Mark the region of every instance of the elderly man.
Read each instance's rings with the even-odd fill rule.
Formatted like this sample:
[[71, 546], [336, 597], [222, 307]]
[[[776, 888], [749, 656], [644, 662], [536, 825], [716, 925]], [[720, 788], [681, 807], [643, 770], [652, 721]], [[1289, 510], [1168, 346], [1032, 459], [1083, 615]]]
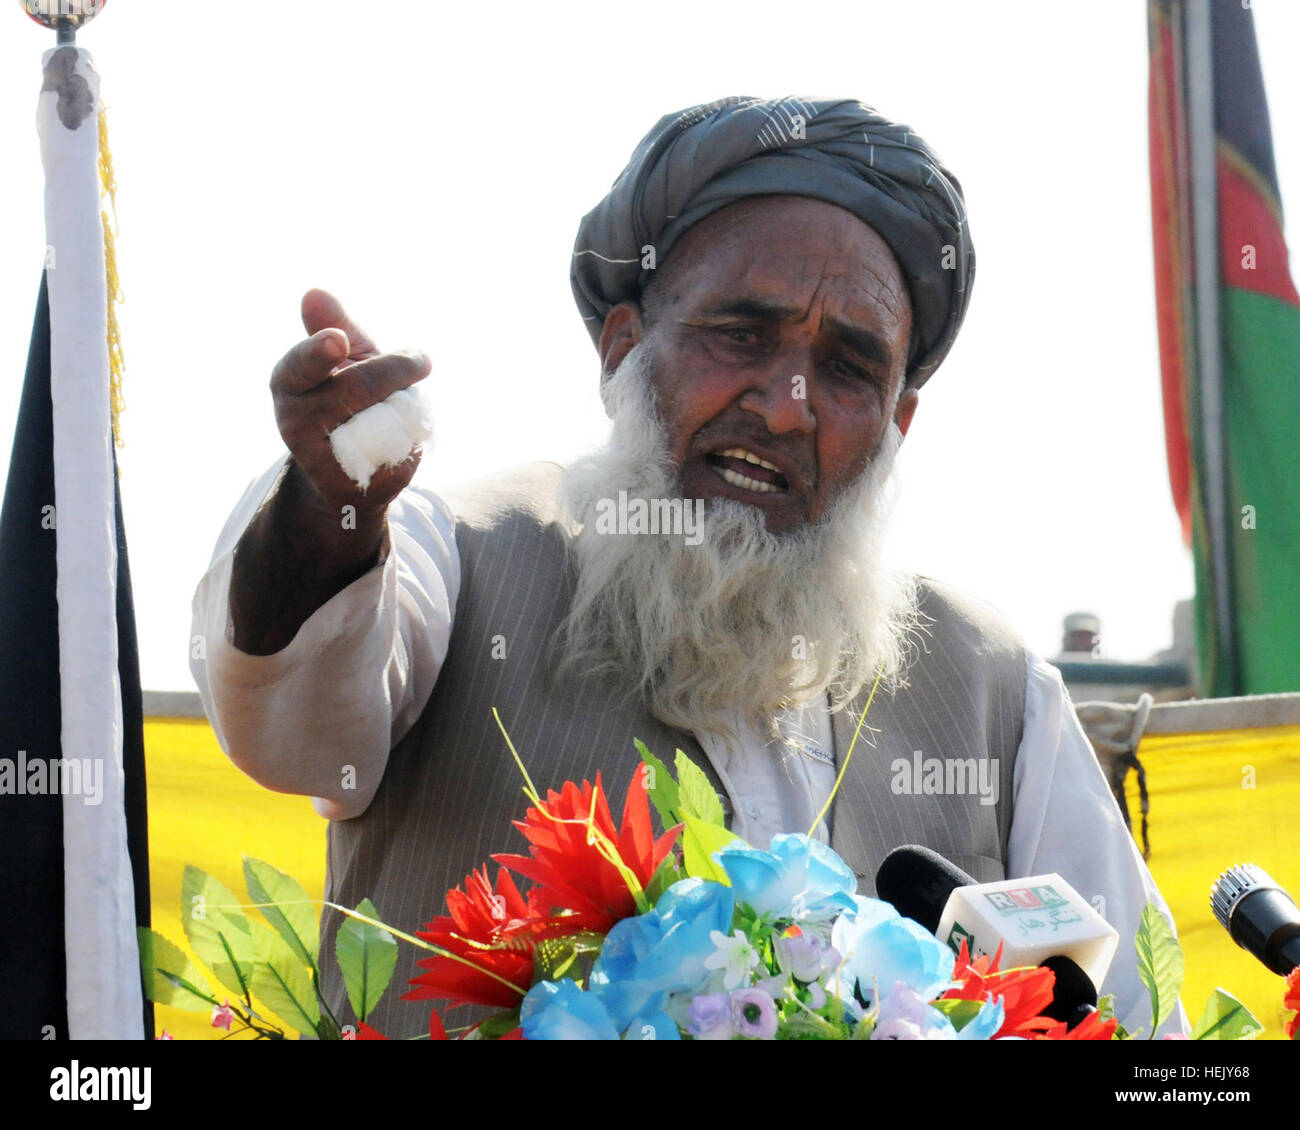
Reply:
[[[893, 573], [879, 553], [892, 460], [915, 417], [920, 389], [946, 355], [964, 315], [975, 265], [958, 182], [916, 135], [859, 103], [729, 98], [661, 119], [606, 197], [580, 224], [571, 270], [574, 292], [600, 355], [603, 399], [613, 422], [610, 444], [576, 466], [532, 465], [438, 494], [409, 485], [419, 456], [378, 471], [364, 492], [341, 470], [327, 439], [334, 427], [427, 374], [424, 357], [381, 353], [324, 292], [309, 292], [302, 306], [309, 337], [284, 356], [271, 379], [278, 424], [290, 454], [250, 488], [224, 531], [195, 599], [195, 630], [209, 641], [194, 670], [210, 717], [230, 758], [269, 788], [310, 795], [329, 824], [328, 899], [350, 905], [369, 895], [387, 921], [410, 931], [441, 910], [442, 895], [495, 852], [509, 849], [509, 821], [522, 815], [520, 784], [490, 712], [497, 707], [540, 786], [601, 775], [612, 795], [621, 796], [637, 764], [634, 737], [664, 756], [681, 747], [711, 775], [734, 831], [762, 847], [778, 832], [808, 831], [827, 802], [869, 692], [877, 688], [864, 734], [829, 813], [816, 826], [871, 892], [877, 864], [895, 845], [923, 842], [982, 880], [1058, 870], [1102, 911], [1124, 938], [1108, 983], [1126, 1025], [1150, 1023], [1131, 948], [1138, 914], [1156, 889], [1135, 850], [1057, 677], [992, 609], [935, 581]], [[607, 520], [615, 503], [703, 500], [660, 512], [703, 516], [699, 527], [638, 534]], [[373, 1022], [391, 1035], [421, 1031], [423, 1015], [393, 992]], [[395, 985], [414, 975], [415, 954], [404, 948]], [[336, 976], [326, 990], [340, 1016], [347, 1008]]]

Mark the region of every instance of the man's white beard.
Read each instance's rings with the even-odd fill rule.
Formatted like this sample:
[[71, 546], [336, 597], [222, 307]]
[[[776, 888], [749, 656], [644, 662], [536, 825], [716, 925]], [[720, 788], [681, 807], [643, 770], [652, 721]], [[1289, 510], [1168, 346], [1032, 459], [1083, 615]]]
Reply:
[[738, 723], [772, 734], [778, 713], [829, 695], [834, 709], [847, 705], [880, 675], [882, 690], [902, 685], [918, 613], [915, 580], [886, 567], [882, 559], [882, 536], [892, 498], [891, 471], [902, 437], [892, 421], [875, 456], [860, 477], [834, 500], [821, 521], [791, 535], [770, 534], [760, 508], [733, 499], [706, 499], [702, 543], [689, 545], [682, 532], [637, 535], [603, 532], [595, 519], [597, 503], [627, 491], [628, 499], [681, 499], [682, 491], [655, 408], [647, 353], [638, 345], [601, 392], [614, 420], [610, 444], [567, 470], [563, 496], [578, 576], [571, 612], [560, 629], [561, 674], [599, 673], [640, 694], [652, 714], [672, 727], [735, 736]]

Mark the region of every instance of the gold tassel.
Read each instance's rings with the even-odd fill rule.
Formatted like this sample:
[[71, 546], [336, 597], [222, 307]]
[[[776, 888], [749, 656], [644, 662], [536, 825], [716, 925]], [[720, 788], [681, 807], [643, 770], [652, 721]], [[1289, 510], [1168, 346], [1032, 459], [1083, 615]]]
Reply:
[[107, 210], [100, 211], [104, 233], [107, 303], [107, 340], [110, 368], [110, 392], [112, 427], [115, 446], [122, 448], [120, 417], [124, 405], [122, 389], [124, 361], [120, 332], [116, 312], [116, 303], [124, 301], [117, 269], [115, 238], [117, 231], [115, 197], [116, 185], [108, 139], [106, 110], [101, 109], [98, 117], [99, 137], [99, 168], [103, 197], [107, 197], [112, 213], [111, 221]]

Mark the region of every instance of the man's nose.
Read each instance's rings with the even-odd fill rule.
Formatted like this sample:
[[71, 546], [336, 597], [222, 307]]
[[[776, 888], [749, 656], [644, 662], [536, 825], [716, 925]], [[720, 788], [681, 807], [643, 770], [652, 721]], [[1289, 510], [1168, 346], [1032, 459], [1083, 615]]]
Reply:
[[790, 355], [778, 360], [754, 378], [752, 385], [741, 397], [739, 406], [760, 416], [771, 434], [801, 433], [811, 434], [815, 431], [816, 421], [808, 398], [812, 360], [811, 356], [797, 357]]

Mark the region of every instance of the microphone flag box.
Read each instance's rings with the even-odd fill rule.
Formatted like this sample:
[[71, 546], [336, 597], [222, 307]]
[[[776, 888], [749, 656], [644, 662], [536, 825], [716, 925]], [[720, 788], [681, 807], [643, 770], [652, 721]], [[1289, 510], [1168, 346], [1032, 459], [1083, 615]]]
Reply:
[[964, 938], [972, 957], [995, 954], [1000, 943], [1003, 947], [1002, 969], [1037, 965], [1051, 956], [1066, 956], [1076, 962], [1097, 986], [1101, 985], [1118, 946], [1119, 934], [1067, 883], [1056, 873], [955, 888], [946, 903], [936, 936], [958, 951]]

